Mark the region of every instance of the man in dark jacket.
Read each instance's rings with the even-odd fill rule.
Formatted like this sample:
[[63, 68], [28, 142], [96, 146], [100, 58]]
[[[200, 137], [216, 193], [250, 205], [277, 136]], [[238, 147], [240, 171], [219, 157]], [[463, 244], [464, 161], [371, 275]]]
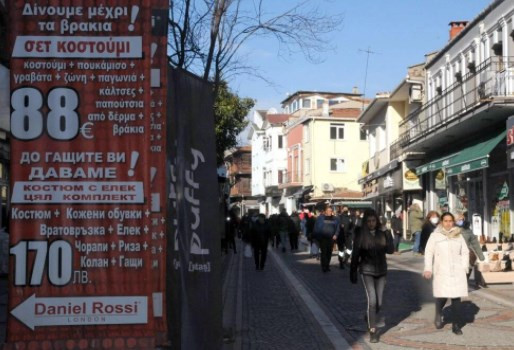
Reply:
[[267, 249], [269, 240], [271, 236], [271, 229], [270, 225], [263, 214], [259, 214], [256, 221], [251, 227], [251, 243], [254, 250], [254, 255], [256, 270], [263, 270], [265, 263], [267, 255]]
[[317, 218], [314, 229], [314, 238], [319, 241], [321, 252], [321, 263], [322, 271], [326, 272], [330, 271], [330, 263], [333, 245], [340, 233], [339, 219], [333, 214], [333, 209], [329, 206], [327, 206], [322, 215]]
[[286, 241], [289, 234], [293, 225], [292, 221], [285, 208], [282, 208], [281, 212], [278, 216], [277, 222], [278, 224], [278, 233], [279, 233], [282, 250], [282, 252], [286, 253]]
[[290, 229], [289, 236], [291, 251], [295, 251], [298, 250], [298, 244], [299, 236], [301, 228], [301, 224], [300, 219], [298, 214], [295, 210], [291, 215], [291, 224], [292, 224]]

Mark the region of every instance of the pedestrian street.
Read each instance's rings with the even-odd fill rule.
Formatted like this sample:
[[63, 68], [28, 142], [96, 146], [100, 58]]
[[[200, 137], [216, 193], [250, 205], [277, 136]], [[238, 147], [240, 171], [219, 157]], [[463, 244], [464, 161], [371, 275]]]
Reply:
[[349, 268], [340, 269], [335, 250], [331, 262], [331, 272], [322, 272], [318, 261], [305, 252], [284, 253], [269, 246], [268, 261], [263, 271], [256, 271], [252, 258], [245, 258], [242, 253], [224, 255], [225, 277], [224, 286], [230, 285], [227, 278], [233, 282], [234, 288], [224, 288], [224, 325], [226, 333], [224, 349], [446, 349], [500, 349], [505, 350], [513, 348], [514, 340], [514, 288], [513, 284], [491, 285], [486, 289], [470, 289], [469, 297], [463, 299], [464, 319], [463, 336], [454, 335], [451, 330], [450, 303], [443, 311], [446, 323], [443, 329], [437, 330], [434, 326], [434, 304], [430, 282], [422, 279], [423, 256], [414, 256], [410, 250], [399, 255], [388, 255], [389, 270], [384, 295], [384, 325], [380, 329], [380, 343], [370, 344], [364, 316], [367, 302], [361, 280], [354, 286], [349, 279]]

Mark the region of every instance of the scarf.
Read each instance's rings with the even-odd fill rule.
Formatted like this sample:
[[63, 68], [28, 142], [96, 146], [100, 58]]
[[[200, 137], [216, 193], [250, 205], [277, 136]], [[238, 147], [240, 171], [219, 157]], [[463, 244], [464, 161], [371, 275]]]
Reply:
[[449, 230], [444, 229], [441, 225], [436, 228], [436, 231], [451, 239], [452, 238], [456, 238], [460, 236], [461, 234], [461, 228], [457, 227], [453, 227]]

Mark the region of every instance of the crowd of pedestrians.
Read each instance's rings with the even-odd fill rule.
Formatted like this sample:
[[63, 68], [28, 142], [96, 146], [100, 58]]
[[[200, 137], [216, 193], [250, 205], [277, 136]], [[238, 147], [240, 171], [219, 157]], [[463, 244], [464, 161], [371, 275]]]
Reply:
[[[400, 254], [400, 243], [404, 232], [402, 211], [398, 210], [388, 219], [371, 209], [350, 211], [346, 206], [341, 207], [335, 212], [333, 206], [328, 205], [314, 212], [307, 209], [289, 215], [284, 208], [279, 214], [271, 214], [268, 218], [263, 214], [244, 215], [240, 220], [233, 212], [227, 217], [226, 228], [226, 235], [222, 250], [226, 253], [231, 249], [236, 253], [235, 236], [240, 237], [244, 243], [246, 257], [254, 257], [256, 271], [264, 271], [269, 244], [283, 254], [289, 252], [296, 253], [299, 248], [299, 237], [304, 236], [310, 245], [310, 258], [319, 260], [322, 273], [330, 272], [331, 261], [335, 245], [340, 269], [350, 266], [350, 283], [358, 283], [359, 275], [364, 288], [367, 307], [364, 317], [369, 331], [370, 343], [380, 342], [378, 328], [383, 326], [385, 317], [382, 313], [382, 305], [387, 273], [387, 254]], [[438, 329], [444, 328], [442, 309], [450, 298], [452, 309], [452, 330], [454, 334], [462, 335], [461, 298], [468, 295], [468, 280], [476, 259], [485, 260], [476, 237], [469, 228], [465, 213], [460, 213], [455, 216], [448, 212], [441, 214], [431, 210], [425, 217], [418, 203], [412, 203], [409, 209], [408, 214], [409, 231], [412, 233], [413, 251], [416, 255], [423, 255], [425, 263], [423, 277], [432, 280], [435, 303], [434, 327]], [[475, 268], [475, 280], [478, 285], [486, 286], [479, 271]]]

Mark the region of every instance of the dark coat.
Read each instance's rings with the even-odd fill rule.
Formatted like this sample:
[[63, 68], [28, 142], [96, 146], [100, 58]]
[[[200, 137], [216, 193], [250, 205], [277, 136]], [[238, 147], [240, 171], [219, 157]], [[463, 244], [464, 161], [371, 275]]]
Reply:
[[340, 225], [343, 233], [347, 235], [350, 234], [353, 227], [352, 222], [352, 218], [348, 212], [346, 212], [339, 215]]
[[393, 216], [391, 219], [391, 228], [394, 234], [397, 235], [402, 235], [403, 231], [403, 222], [401, 218], [399, 218], [395, 215], [393, 215]]
[[265, 247], [267, 246], [272, 234], [271, 231], [271, 227], [267, 219], [264, 223], [260, 223], [258, 219], [251, 225], [251, 243], [253, 247]]
[[332, 216], [332, 219], [330, 220], [324, 215], [320, 215], [316, 220], [314, 230], [314, 238], [318, 239], [325, 238], [332, 238], [335, 234], [335, 236], [339, 236], [340, 229], [340, 225], [339, 220], [336, 216]]
[[[390, 233], [377, 229], [374, 236], [373, 236], [366, 230], [359, 228], [355, 230], [355, 237], [351, 260], [351, 274], [355, 275], [358, 269], [361, 274], [367, 275], [378, 276], [386, 275], [387, 271], [387, 267], [386, 254], [394, 254], [394, 248], [393, 239]], [[370, 243], [369, 247], [365, 247], [363, 243], [363, 234], [369, 235]]]
[[426, 222], [422, 227], [420, 239], [420, 252], [424, 252], [427, 243], [430, 236], [435, 229], [436, 227], [430, 222]]

